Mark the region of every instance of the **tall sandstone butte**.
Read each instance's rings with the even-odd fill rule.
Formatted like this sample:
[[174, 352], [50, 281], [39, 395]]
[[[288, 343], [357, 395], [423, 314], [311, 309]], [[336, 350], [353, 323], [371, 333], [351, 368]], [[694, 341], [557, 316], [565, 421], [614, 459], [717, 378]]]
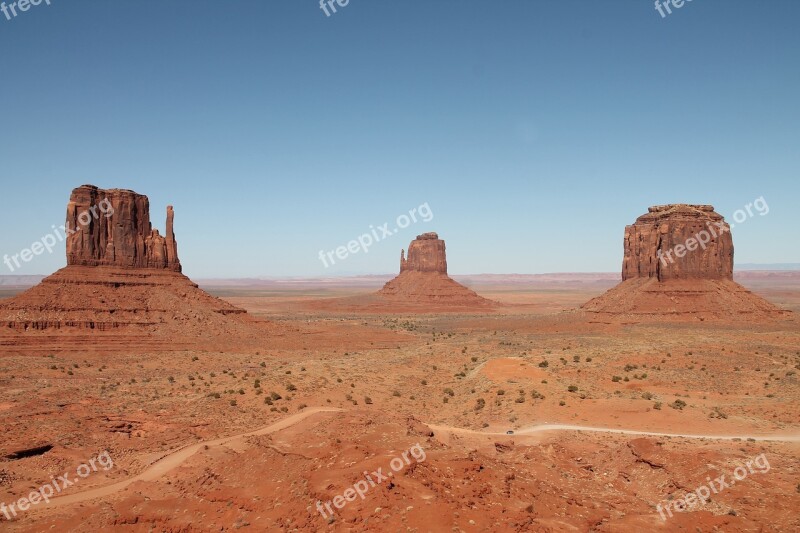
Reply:
[[[622, 279], [642, 278], [656, 278], [660, 281], [672, 279], [733, 279], [733, 244], [729, 226], [711, 205], [670, 204], [650, 207], [647, 214], [638, 217], [635, 223], [625, 227]], [[692, 249], [682, 250], [688, 244]]]
[[404, 258], [404, 251], [401, 250], [400, 272], [408, 271], [431, 272], [436, 272], [447, 274], [447, 264], [446, 257], [445, 242], [439, 238], [437, 233], [429, 232], [418, 236], [415, 240], [410, 243], [408, 250], [408, 257]]
[[167, 206], [166, 236], [162, 236], [151, 225], [148, 197], [130, 190], [116, 189], [104, 190], [92, 185], [84, 185], [73, 190], [67, 208], [65, 227], [75, 232], [67, 235], [66, 249], [68, 265], [95, 266], [113, 266], [125, 268], [147, 268], [166, 269], [182, 272], [173, 229], [174, 213], [172, 206]]
[[587, 302], [582, 308], [588, 312], [610, 317], [617, 316], [627, 319], [666, 318], [703, 320], [746, 316], [759, 318], [774, 317], [785, 312], [733, 281], [733, 244], [729, 224], [709, 205], [670, 204], [650, 207], [647, 213], [625, 228], [622, 282], [602, 295]]
[[[124, 189], [104, 190], [92, 185], [84, 185], [73, 190], [67, 206], [66, 223], [67, 232], [66, 247], [67, 266], [44, 279], [40, 284], [14, 297], [0, 302], [0, 330], [13, 333], [42, 330], [146, 331], [146, 336], [155, 331], [169, 333], [170, 338], [214, 337], [215, 333], [236, 331], [245, 336], [251, 334], [247, 317], [234, 318], [226, 315], [244, 315], [244, 311], [206, 293], [182, 273], [173, 226], [175, 213], [171, 206], [167, 208], [166, 236], [162, 236], [150, 223], [148, 196]], [[118, 337], [119, 342], [130, 342], [130, 338]], [[0, 334], [0, 346], [5, 342]], [[10, 339], [12, 345], [20, 339]]]
[[430, 232], [419, 235], [409, 244], [407, 258], [403, 250], [401, 253], [399, 275], [385, 284], [378, 294], [394, 303], [404, 303], [434, 305], [438, 307], [480, 307], [493, 306], [494, 302], [481, 297], [471, 290], [450, 278], [447, 273], [446, 249], [444, 241], [440, 239], [437, 233]]

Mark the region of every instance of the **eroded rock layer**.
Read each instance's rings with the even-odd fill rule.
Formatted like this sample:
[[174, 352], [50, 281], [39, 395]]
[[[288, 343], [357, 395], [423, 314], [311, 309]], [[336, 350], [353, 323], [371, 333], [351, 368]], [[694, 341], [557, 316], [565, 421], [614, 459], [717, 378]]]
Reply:
[[429, 272], [436, 272], [447, 274], [447, 267], [445, 246], [445, 242], [439, 238], [437, 233], [431, 232], [420, 235], [413, 241], [409, 245], [407, 258], [404, 257], [404, 251], [401, 251], [400, 272], [408, 271]]
[[92, 185], [84, 185], [73, 190], [67, 208], [65, 229], [66, 235], [67, 265], [96, 266], [116, 266], [126, 268], [161, 268], [181, 272], [181, 266], [177, 253], [177, 245], [173, 230], [174, 212], [172, 206], [167, 207], [166, 237], [151, 226], [148, 197], [129, 190], [117, 189], [104, 190]]
[[711, 205], [670, 204], [650, 207], [647, 214], [640, 216], [635, 223], [625, 228], [622, 279], [643, 278], [656, 278], [660, 281], [671, 279], [732, 279], [733, 267], [733, 245], [729, 226]]

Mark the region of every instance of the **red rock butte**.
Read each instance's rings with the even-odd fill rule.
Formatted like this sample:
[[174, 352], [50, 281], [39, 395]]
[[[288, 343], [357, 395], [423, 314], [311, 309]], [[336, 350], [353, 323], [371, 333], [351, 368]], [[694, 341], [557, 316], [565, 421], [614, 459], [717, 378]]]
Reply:
[[730, 227], [711, 205], [670, 204], [650, 207], [647, 213], [625, 228], [622, 282], [602, 295], [587, 302], [582, 308], [586, 311], [600, 315], [639, 318], [650, 316], [656, 318], [672, 317], [682, 319], [728, 318], [738, 316], [772, 317], [786, 313], [733, 281], [733, 257], [734, 251]]
[[437, 233], [432, 232], [419, 235], [409, 244], [407, 258], [404, 250], [401, 251], [399, 275], [385, 284], [377, 294], [386, 299], [400, 303], [410, 303], [433, 304], [437, 306], [478, 307], [495, 305], [492, 301], [481, 297], [475, 292], [456, 282], [447, 275], [447, 267], [445, 242], [439, 238]]
[[[66, 226], [66, 246], [67, 266], [46, 278], [38, 285], [0, 304], [0, 329], [5, 333], [0, 344], [24, 344], [19, 334], [39, 331], [48, 333], [101, 331], [132, 332], [138, 343], [145, 334], [171, 332], [185, 337], [208, 335], [220, 330], [231, 332], [232, 322], [244, 320], [244, 311], [206, 293], [182, 273], [173, 228], [174, 212], [171, 206], [167, 208], [166, 237], [151, 227], [148, 197], [129, 190], [116, 189], [104, 190], [88, 184], [74, 189], [67, 207]], [[9, 340], [8, 334], [18, 334], [17, 338]], [[125, 335], [117, 335], [116, 339], [125, 339]]]
[[129, 190], [116, 189], [104, 190], [92, 185], [84, 185], [73, 190], [67, 207], [66, 228], [75, 232], [67, 235], [66, 253], [68, 265], [97, 266], [112, 266], [126, 268], [162, 268], [181, 272], [181, 267], [177, 252], [177, 243], [173, 232], [174, 215], [173, 206], [167, 206], [166, 237], [151, 227], [148, 197]]

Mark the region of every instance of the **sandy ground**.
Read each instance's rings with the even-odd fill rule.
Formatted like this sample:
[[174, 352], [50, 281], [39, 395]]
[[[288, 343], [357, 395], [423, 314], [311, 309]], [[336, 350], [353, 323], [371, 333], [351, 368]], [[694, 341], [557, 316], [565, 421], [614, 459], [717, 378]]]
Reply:
[[[105, 343], [101, 334], [95, 340], [42, 338], [35, 343], [0, 347], [0, 500], [8, 507], [64, 474], [76, 481], [47, 505], [38, 505], [0, 522], [3, 531], [222, 531], [226, 530], [283, 531], [790, 531], [800, 530], [800, 442], [800, 322], [797, 317], [760, 323], [600, 324], [569, 310], [603, 291], [601, 285], [521, 288], [515, 284], [470, 287], [506, 306], [488, 311], [431, 314], [418, 309], [392, 313], [320, 310], [313, 302], [322, 296], [317, 288], [270, 290], [228, 287], [219, 295], [276, 326], [257, 343], [232, 336], [212, 347], [171, 348], [169, 339]], [[800, 309], [800, 286], [783, 279], [755, 281], [750, 288], [786, 309]], [[717, 490], [682, 513], [675, 502], [710, 483]], [[114, 467], [76, 476], [79, 467], [107, 450]], [[361, 297], [364, 287], [339, 287], [323, 296]], [[347, 489], [367, 486], [362, 496]], [[712, 484], [722, 475], [729, 485]]]

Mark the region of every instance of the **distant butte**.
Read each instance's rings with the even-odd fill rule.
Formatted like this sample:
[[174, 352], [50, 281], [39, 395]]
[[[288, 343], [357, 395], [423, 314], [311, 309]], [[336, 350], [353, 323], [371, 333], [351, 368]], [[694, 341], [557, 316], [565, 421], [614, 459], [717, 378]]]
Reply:
[[[645, 278], [656, 278], [660, 281], [675, 279], [733, 279], [733, 244], [729, 226], [711, 205], [670, 204], [650, 207], [647, 214], [638, 217], [634, 224], [627, 226], [625, 230], [622, 279]], [[695, 242], [689, 245], [695, 249], [682, 252], [679, 246], [685, 247], [693, 238]]]
[[622, 282], [602, 295], [584, 304], [583, 309], [588, 312], [607, 316], [697, 318], [772, 317], [787, 313], [733, 281], [733, 257], [734, 251], [730, 227], [711, 205], [670, 204], [650, 207], [647, 213], [625, 228]]
[[378, 292], [379, 296], [395, 302], [410, 303], [424, 303], [457, 307], [484, 306], [493, 306], [494, 302], [481, 297], [471, 290], [453, 280], [447, 275], [447, 266], [445, 242], [439, 238], [438, 234], [432, 232], [420, 235], [409, 244], [407, 258], [401, 250], [399, 275], [390, 281]]
[[418, 236], [415, 240], [410, 243], [408, 251], [408, 258], [406, 259], [404, 253], [401, 249], [400, 270], [401, 273], [407, 271], [447, 273], [447, 265], [445, 247], [444, 241], [438, 238], [438, 234], [434, 232], [429, 232]]

